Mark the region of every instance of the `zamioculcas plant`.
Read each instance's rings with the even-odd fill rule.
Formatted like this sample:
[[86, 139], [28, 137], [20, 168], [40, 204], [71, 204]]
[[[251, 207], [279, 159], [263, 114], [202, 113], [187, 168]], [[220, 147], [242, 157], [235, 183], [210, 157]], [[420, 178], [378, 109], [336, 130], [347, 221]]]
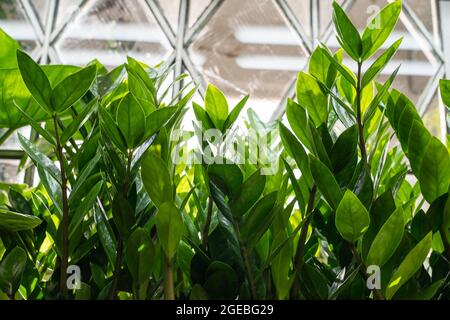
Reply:
[[[31, 126], [32, 137], [17, 136], [25, 155], [19, 165], [29, 176], [35, 170], [38, 178], [33, 185], [0, 183], [0, 299], [280, 299], [450, 299], [449, 265], [450, 257], [450, 158], [447, 144], [432, 135], [408, 96], [392, 88], [399, 68], [380, 82], [380, 75], [401, 45], [402, 38], [388, 43], [401, 11], [402, 1], [390, 1], [360, 33], [339, 5], [333, 2], [333, 20], [341, 49], [333, 52], [322, 43], [312, 52], [307, 69], [298, 74], [295, 99], [286, 100], [286, 120], [264, 123], [251, 108], [244, 114], [248, 96], [243, 97], [232, 109], [220, 89], [208, 84], [202, 105], [193, 102], [193, 130], [182, 122], [196, 90], [184, 75], [170, 81], [173, 67], [164, 63], [151, 67], [128, 56], [126, 63], [109, 70], [95, 59], [83, 68], [64, 65], [40, 65], [22, 51], [15, 40], [0, 31], [0, 72], [0, 112], [1, 144], [21, 127]], [[443, 103], [450, 108], [450, 81], [440, 81]], [[171, 94], [172, 87], [182, 88]]]

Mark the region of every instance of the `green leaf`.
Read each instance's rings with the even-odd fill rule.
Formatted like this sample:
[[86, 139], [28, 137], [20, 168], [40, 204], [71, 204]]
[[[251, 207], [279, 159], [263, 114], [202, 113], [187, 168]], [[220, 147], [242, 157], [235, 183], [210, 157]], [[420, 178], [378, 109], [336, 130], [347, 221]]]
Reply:
[[259, 240], [268, 229], [270, 226], [277, 211], [277, 207], [279, 206], [275, 206], [277, 198], [277, 190], [260, 199], [246, 216], [241, 229], [241, 235], [247, 245], [248, 243], [247, 249], [252, 250]]
[[21, 283], [23, 274], [24, 273], [27, 261], [27, 255], [24, 249], [16, 247], [10, 251], [8, 255], [3, 259], [0, 265], [0, 289], [11, 297], [17, 292]]
[[450, 108], [450, 80], [446, 80], [442, 79], [440, 81], [440, 91], [443, 103], [449, 108]]
[[142, 164], [141, 171], [143, 183], [148, 194], [153, 203], [159, 208], [164, 202], [171, 202], [173, 199], [173, 188], [170, 173], [166, 164], [160, 157], [149, 151], [144, 157]]
[[[228, 163], [219, 164], [215, 163], [208, 166], [208, 174], [213, 181], [223, 190], [230, 196], [233, 196], [242, 183], [243, 179], [242, 172], [236, 164]], [[226, 160], [223, 161], [226, 162]]]
[[197, 103], [193, 102], [193, 107], [195, 115], [197, 120], [201, 126], [202, 132], [203, 132], [212, 128], [214, 128], [214, 125], [210, 117], [203, 108], [199, 105]]
[[409, 252], [400, 265], [394, 273], [391, 278], [386, 289], [386, 298], [391, 299], [400, 288], [421, 268], [423, 263], [428, 255], [431, 248], [432, 240], [432, 233], [430, 232]]
[[353, 125], [342, 133], [336, 141], [331, 150], [330, 157], [334, 173], [338, 173], [346, 167], [353, 159], [357, 151], [358, 137], [358, 133], [357, 126]]
[[411, 126], [410, 134], [408, 139], [408, 143], [407, 152], [411, 167], [416, 177], [420, 176], [420, 171], [422, 166], [422, 162], [424, 158], [427, 146], [428, 146], [432, 138], [432, 136], [420, 121], [414, 120]]
[[18, 139], [20, 144], [28, 156], [37, 164], [38, 164], [59, 183], [61, 179], [61, 175], [60, 171], [50, 159], [45, 155], [38, 150], [36, 146], [18, 132]]
[[326, 46], [325, 44], [321, 44], [322, 51], [325, 56], [330, 62], [333, 67], [354, 87], [356, 88], [357, 85], [356, 80], [356, 76], [347, 68], [343, 65], [341, 64], [340, 60], [337, 55], [338, 55], [339, 51], [333, 56], [332, 54]]
[[228, 116], [225, 122], [223, 127], [223, 131], [225, 131], [230, 128], [231, 128], [234, 123], [237, 119], [243, 108], [244, 108], [249, 97], [249, 95], [246, 95], [243, 99], [238, 102], [238, 103], [233, 109]]
[[325, 48], [318, 46], [313, 52], [310, 58], [308, 71], [313, 77], [317, 78], [320, 82], [324, 83], [328, 87], [332, 87], [336, 73], [336, 69], [331, 64], [330, 58], [326, 56], [330, 54]]
[[297, 165], [305, 179], [308, 185], [312, 185], [312, 180], [311, 173], [309, 167], [309, 161], [308, 156], [302, 145], [298, 141], [292, 133], [280, 122], [279, 125], [280, 136], [282, 140], [285, 149], [289, 155], [293, 157]]
[[183, 235], [184, 229], [183, 221], [182, 216], [178, 208], [171, 202], [163, 202], [160, 206], [156, 215], [156, 226], [158, 234], [158, 237], [166, 255], [170, 259], [172, 259], [176, 252]]
[[264, 190], [266, 182], [266, 178], [265, 175], [262, 175], [260, 170], [258, 170], [248, 178], [238, 189], [236, 193], [236, 198], [234, 198], [231, 204], [231, 208], [233, 215], [238, 217], [242, 216], [254, 205], [261, 195]]
[[310, 75], [303, 72], [300, 72], [297, 79], [296, 86], [297, 99], [300, 105], [304, 107], [313, 121], [316, 127], [320, 126], [321, 124], [326, 122], [328, 117], [328, 102], [327, 98], [323, 93], [316, 79]]
[[65, 145], [70, 138], [88, 121], [93, 112], [97, 111], [97, 105], [98, 99], [93, 99], [95, 100], [90, 101], [76, 117], [77, 118], [73, 119], [63, 132], [62, 132], [60, 140], [62, 145]]
[[99, 181], [96, 185], [93, 186], [91, 190], [90, 189], [83, 201], [78, 204], [73, 214], [70, 218], [69, 229], [69, 240], [73, 236], [76, 230], [82, 223], [85, 217], [87, 212], [91, 210], [96, 202], [98, 196], [103, 185], [103, 181]]
[[376, 95], [367, 109], [364, 115], [363, 119], [363, 123], [366, 124], [367, 122], [371, 120], [380, 104], [388, 93], [388, 91], [396, 77], [398, 72], [400, 68], [400, 66], [398, 66], [388, 79], [378, 91]]
[[148, 115], [146, 119], [145, 136], [144, 140], [148, 139], [175, 117], [177, 113], [180, 109], [179, 107], [161, 107]]
[[424, 156], [421, 165], [420, 173], [418, 177], [423, 195], [426, 200], [431, 203], [440, 196], [448, 192], [450, 177], [450, 157], [447, 148], [435, 137], [433, 137], [425, 149]]
[[17, 68], [17, 61], [16, 52], [20, 47], [19, 43], [8, 35], [5, 31], [0, 28], [0, 43], [2, 44], [0, 48], [0, 69]]
[[133, 149], [138, 146], [140, 142], [143, 138], [145, 133], [146, 120], [145, 119], [145, 114], [142, 108], [139, 103], [134, 96], [129, 92], [125, 97], [123, 97], [119, 105], [117, 110], [116, 121], [126, 141], [128, 149]]
[[129, 202], [121, 193], [116, 193], [113, 200], [112, 207], [112, 213], [114, 222], [120, 234], [122, 239], [127, 239], [133, 227], [136, 223], [136, 219], [135, 216], [134, 211]]
[[301, 142], [308, 150], [313, 151], [311, 132], [310, 133], [307, 115], [305, 109], [299, 105], [289, 98], [287, 101], [286, 111], [286, 115], [288, 119], [290, 126], [295, 134]]
[[362, 44], [360, 35], [357, 29], [352, 23], [348, 17], [345, 12], [339, 5], [335, 0], [333, 3], [334, 12], [333, 10], [333, 21], [336, 29], [338, 42], [340, 43], [342, 47], [352, 59], [358, 62], [362, 52]]
[[15, 212], [0, 208], [0, 230], [4, 230], [6, 231], [13, 232], [32, 229], [38, 226], [42, 221], [37, 217], [32, 215]]
[[52, 90], [50, 83], [46, 75], [40, 66], [29, 56], [21, 50], [17, 50], [17, 56], [18, 66], [24, 82], [33, 97], [41, 107], [45, 109], [49, 114], [52, 114], [54, 110], [53, 110], [51, 102]]
[[[134, 82], [135, 83], [142, 88], [138, 92], [142, 93], [136, 96], [143, 97], [146, 99], [150, 99], [150, 103], [155, 106], [157, 105], [156, 96], [156, 91], [154, 82], [144, 68], [143, 64], [136, 60], [128, 56], [127, 59], [127, 63], [126, 67], [128, 74], [129, 80], [129, 86], [134, 87]], [[129, 89], [134, 93], [133, 90]]]
[[15, 102], [14, 103], [15, 105], [18, 110], [27, 118], [28, 122], [36, 132], [52, 145], [56, 145], [56, 143], [55, 138], [52, 137], [50, 133], [46, 130], [29, 115]]
[[228, 300], [235, 299], [239, 291], [239, 281], [235, 271], [227, 264], [219, 261], [213, 261], [209, 266], [206, 273], [206, 280], [204, 286], [204, 288], [208, 295], [209, 299], [220, 300]]
[[126, 141], [123, 135], [118, 126], [113, 119], [110, 113], [106, 108], [100, 107], [99, 109], [101, 129], [114, 145], [116, 147], [124, 153], [126, 153], [127, 146]]
[[329, 168], [314, 156], [310, 155], [309, 160], [311, 173], [318, 188], [326, 200], [332, 208], [337, 208], [341, 201], [342, 195], [340, 188], [332, 173]]
[[91, 86], [95, 78], [96, 72], [96, 65], [91, 65], [76, 72], [70, 75], [60, 82], [53, 90], [51, 96], [51, 101], [52, 109], [61, 114], [65, 110], [73, 105], [84, 96]]
[[125, 257], [128, 268], [135, 282], [140, 285], [148, 279], [152, 273], [155, 262], [156, 251], [148, 231], [142, 228], [137, 228], [129, 237], [126, 244]]
[[397, 51], [399, 47], [402, 42], [403, 38], [400, 38], [385, 51], [381, 56], [376, 59], [365, 73], [362, 79], [361, 86], [363, 88], [370, 84], [372, 80], [376, 78], [379, 73], [386, 67], [390, 60]]
[[222, 130], [228, 116], [228, 104], [226, 99], [223, 93], [217, 88], [211, 84], [209, 84], [205, 95], [205, 109], [207, 113], [211, 119], [216, 129]]
[[372, 56], [383, 44], [392, 32], [396, 25], [400, 14], [402, 9], [402, 1], [401, 0], [390, 3], [386, 6], [380, 11], [378, 15], [374, 17], [364, 31], [362, 37], [362, 61], [366, 60]]
[[403, 211], [402, 207], [398, 207], [391, 215], [383, 225], [374, 239], [371, 245], [366, 259], [367, 265], [376, 265], [381, 268], [395, 252], [401, 241], [403, 236], [404, 226]]
[[370, 223], [370, 218], [367, 210], [354, 193], [347, 189], [336, 211], [335, 221], [336, 227], [339, 232], [344, 239], [350, 242], [356, 242], [360, 238], [361, 238], [368, 228]]

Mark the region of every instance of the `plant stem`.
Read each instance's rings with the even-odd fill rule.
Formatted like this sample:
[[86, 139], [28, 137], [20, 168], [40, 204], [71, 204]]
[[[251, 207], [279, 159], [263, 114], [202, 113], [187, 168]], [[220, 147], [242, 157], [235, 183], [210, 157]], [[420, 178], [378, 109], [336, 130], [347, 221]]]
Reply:
[[[115, 300], [119, 277], [120, 277], [121, 266], [123, 257], [123, 247], [124, 245], [122, 237], [119, 234], [118, 243], [116, 257], [114, 269], [113, 280], [110, 298], [110, 300]], [[124, 186], [123, 190], [125, 199], [128, 199], [129, 181], [130, 179], [133, 150], [129, 150], [127, 157], [126, 173], [124, 181]]]
[[202, 238], [204, 247], [207, 248], [208, 241], [209, 231], [210, 226], [212, 217], [213, 201], [211, 197], [209, 199], [208, 206], [207, 215], [203, 231]]
[[296, 279], [292, 287], [291, 294], [291, 299], [298, 299], [299, 283], [299, 279], [303, 265], [304, 261], [304, 251], [306, 243], [306, 239], [311, 218], [310, 213], [313, 211], [314, 207], [315, 196], [317, 191], [316, 185], [313, 185], [312, 189], [310, 190], [310, 194], [308, 202], [306, 214], [304, 216], [306, 220], [301, 229], [299, 238], [298, 240], [296, 253], [294, 259], [294, 267], [296, 275]]
[[65, 159], [63, 151], [63, 147], [60, 141], [58, 123], [59, 120], [56, 114], [53, 117], [54, 123], [56, 142], [56, 148], [58, 160], [60, 164], [61, 181], [62, 201], [62, 220], [61, 224], [62, 230], [62, 254], [60, 268], [60, 288], [61, 294], [64, 299], [67, 299], [67, 271], [69, 255], [68, 253], [69, 249], [68, 236], [68, 213], [69, 207], [68, 207], [67, 184], [67, 178], [65, 170]]
[[15, 129], [10, 128], [6, 130], [0, 137], [0, 145], [2, 145], [11, 135], [15, 130]]
[[165, 300], [175, 300], [174, 287], [173, 272], [173, 268], [171, 259], [166, 256], [165, 255], [164, 272], [164, 296]]
[[112, 285], [110, 297], [110, 300], [115, 300], [116, 298], [116, 294], [118, 283], [118, 282], [120, 275], [120, 271], [122, 262], [123, 250], [123, 241], [121, 237], [118, 240], [115, 263], [114, 268], [113, 280]]
[[367, 164], [367, 152], [365, 144], [364, 135], [364, 125], [362, 122], [361, 98], [362, 88], [361, 89], [362, 66], [362, 62], [358, 62], [357, 78], [356, 99], [356, 111], [358, 131], [359, 141], [359, 146], [361, 153], [362, 160], [364, 161], [364, 164]]
[[233, 217], [233, 222], [236, 232], [239, 243], [241, 254], [244, 264], [244, 268], [245, 270], [248, 283], [249, 286], [250, 296], [252, 300], [257, 300], [256, 288], [253, 274], [252, 272], [247, 250], [243, 241], [240, 234], [239, 226], [236, 220]]
[[[357, 251], [356, 247], [355, 247], [354, 243], [349, 242], [350, 248], [353, 255], [355, 259], [359, 265], [360, 272], [364, 279], [367, 281], [368, 277], [367, 272], [367, 268], [361, 257]], [[375, 300], [385, 300], [384, 296], [383, 295], [380, 290], [376, 289], [373, 289], [372, 291], [374, 295]]]

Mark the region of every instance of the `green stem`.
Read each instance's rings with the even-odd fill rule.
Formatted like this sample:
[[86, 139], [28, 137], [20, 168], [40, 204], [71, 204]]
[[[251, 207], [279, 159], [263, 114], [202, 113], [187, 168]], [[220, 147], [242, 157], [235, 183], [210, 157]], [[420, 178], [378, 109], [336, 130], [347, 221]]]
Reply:
[[[123, 247], [124, 245], [122, 237], [119, 234], [118, 243], [116, 257], [114, 268], [113, 280], [112, 285], [110, 300], [115, 300], [117, 296], [116, 295], [117, 288], [120, 275], [121, 268], [123, 257]], [[129, 150], [127, 158], [127, 163], [126, 172], [123, 191], [124, 192], [124, 196], [127, 200], [128, 198], [129, 183], [131, 172], [131, 167], [133, 152], [133, 150]]]
[[233, 217], [233, 222], [239, 243], [240, 247], [241, 255], [244, 263], [244, 267], [249, 287], [250, 296], [252, 300], [257, 300], [257, 296], [255, 283], [248, 255], [248, 251], [241, 237], [238, 223]]
[[363, 160], [365, 165], [367, 165], [367, 152], [365, 144], [364, 135], [364, 125], [362, 121], [361, 99], [362, 87], [361, 89], [362, 67], [362, 62], [358, 62], [357, 78], [356, 99], [356, 114], [358, 130], [359, 142], [359, 146], [361, 153], [362, 160]]
[[450, 261], [450, 242], [447, 236], [446, 231], [444, 225], [441, 225], [440, 229], [440, 233], [442, 241], [444, 245], [444, 249], [448, 260]]
[[4, 132], [0, 137], [0, 145], [2, 145], [11, 135], [15, 130], [15, 129], [10, 128]]
[[296, 254], [294, 258], [294, 266], [296, 275], [296, 279], [292, 288], [291, 293], [291, 299], [297, 299], [299, 298], [298, 294], [299, 290], [299, 279], [304, 262], [304, 251], [306, 243], [306, 239], [310, 222], [312, 215], [310, 214], [314, 208], [315, 197], [317, 190], [316, 184], [312, 188], [310, 191], [310, 196], [308, 201], [307, 210], [305, 216], [305, 222], [302, 226], [300, 233], [299, 239], [298, 240]]
[[164, 270], [164, 296], [165, 300], [175, 300], [174, 285], [173, 272], [173, 268], [171, 259], [166, 256], [165, 255]]
[[[359, 266], [360, 273], [365, 280], [367, 281], [368, 277], [367, 272], [367, 268], [360, 255], [357, 250], [356, 245], [355, 247], [354, 243], [349, 242], [349, 245], [352, 253]], [[376, 289], [373, 289], [372, 291], [375, 300], [385, 300], [384, 296], [383, 295], [380, 290]]]
[[69, 257], [68, 224], [68, 213], [69, 209], [68, 205], [67, 184], [67, 178], [65, 170], [65, 159], [63, 149], [60, 140], [58, 122], [59, 120], [56, 114], [53, 117], [56, 141], [56, 145], [57, 157], [60, 164], [61, 181], [62, 201], [62, 219], [61, 223], [62, 233], [61, 238], [62, 247], [62, 251], [60, 269], [60, 288], [61, 294], [64, 299], [67, 299], [67, 270]]
[[213, 201], [211, 197], [209, 199], [208, 206], [207, 215], [203, 231], [202, 238], [204, 247], [207, 248], [209, 231], [210, 226], [212, 218]]

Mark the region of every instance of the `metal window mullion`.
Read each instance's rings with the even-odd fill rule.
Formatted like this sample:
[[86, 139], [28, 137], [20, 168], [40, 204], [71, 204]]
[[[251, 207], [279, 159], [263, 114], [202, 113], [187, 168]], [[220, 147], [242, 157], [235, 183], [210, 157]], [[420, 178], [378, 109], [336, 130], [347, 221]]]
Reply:
[[163, 13], [163, 10], [157, 0], [145, 0], [145, 2], [152, 13], [157, 23], [165, 35], [169, 42], [173, 49], [176, 45], [176, 38], [174, 34], [174, 32], [167, 19]]
[[49, 60], [49, 53], [51, 34], [54, 27], [55, 21], [58, 20], [56, 16], [58, 12], [59, 0], [49, 0], [49, 2], [45, 24], [45, 30], [41, 53], [40, 62], [43, 64], [47, 64]]
[[42, 43], [44, 39], [44, 32], [43, 25], [36, 10], [34, 6], [31, 2], [30, 0], [19, 0], [19, 2], [27, 17], [32, 26], [37, 38], [38, 43]]
[[205, 26], [211, 19], [220, 7], [224, 2], [224, 0], [212, 0], [200, 15], [189, 30], [186, 31], [185, 42], [185, 48], [187, 49], [196, 39]]
[[[184, 40], [185, 32], [188, 27], [188, 16], [189, 10], [190, 0], [180, 0], [179, 14], [178, 19], [178, 28], [176, 37], [175, 56], [174, 81], [183, 73], [183, 60]], [[174, 83], [172, 94], [173, 92], [173, 97], [177, 96], [179, 92], [182, 87], [183, 81], [178, 81]]]
[[195, 83], [199, 85], [200, 92], [199, 92], [202, 97], [203, 97], [206, 91], [207, 86], [206, 81], [203, 76], [197, 69], [186, 49], [182, 52], [183, 63], [190, 75], [193, 79]]
[[312, 48], [310, 44], [310, 39], [297, 17], [293, 10], [285, 0], [277, 0], [275, 2], [278, 6], [281, 12], [286, 19], [291, 28], [293, 29], [300, 39], [300, 44], [302, 48], [306, 55], [310, 55], [312, 51]]

